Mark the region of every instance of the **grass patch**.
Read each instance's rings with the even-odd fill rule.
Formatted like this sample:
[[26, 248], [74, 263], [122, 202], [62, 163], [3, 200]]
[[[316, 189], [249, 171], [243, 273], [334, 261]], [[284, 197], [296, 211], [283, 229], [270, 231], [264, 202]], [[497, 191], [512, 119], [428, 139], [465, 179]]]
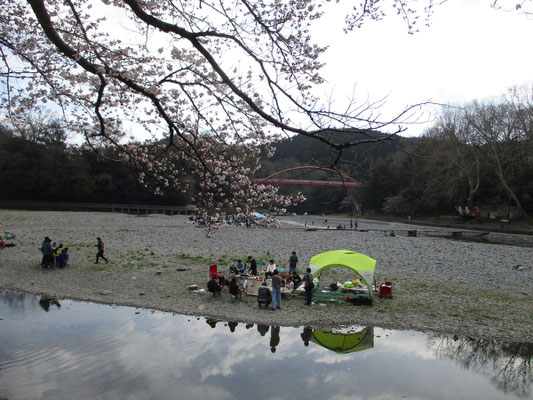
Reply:
[[[208, 258], [198, 255], [190, 255], [185, 253], [177, 254], [177, 258], [182, 260], [186, 260], [193, 261], [209, 265], [216, 264], [220, 258], [220, 256], [217, 260], [212, 254], [210, 258]], [[225, 258], [227, 256], [221, 256]]]
[[106, 270], [108, 268], [104, 265], [97, 265], [89, 267], [89, 271], [94, 272], [98, 272]]

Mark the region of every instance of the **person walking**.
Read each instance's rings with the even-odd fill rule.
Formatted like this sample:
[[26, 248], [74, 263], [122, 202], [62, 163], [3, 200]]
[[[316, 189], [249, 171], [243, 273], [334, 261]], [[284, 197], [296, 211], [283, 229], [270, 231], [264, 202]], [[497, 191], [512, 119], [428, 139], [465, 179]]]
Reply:
[[272, 310], [275, 310], [277, 308], [281, 309], [281, 279], [279, 275], [277, 268], [273, 273], [272, 282]]
[[306, 270], [307, 273], [304, 275], [305, 291], [306, 305], [311, 305], [312, 297], [312, 291], [314, 287], [313, 279], [313, 275], [311, 273], [311, 268], [308, 267]]
[[289, 275], [291, 275], [292, 276], [295, 271], [296, 273], [296, 270], [298, 262], [299, 261], [295, 251], [292, 251], [292, 253], [289, 259]]
[[101, 258], [105, 260], [107, 265], [108, 261], [108, 260], [104, 255], [104, 243], [100, 237], [97, 237], [97, 244], [96, 246], [98, 250], [96, 257], [95, 265], [99, 263], [99, 258]]

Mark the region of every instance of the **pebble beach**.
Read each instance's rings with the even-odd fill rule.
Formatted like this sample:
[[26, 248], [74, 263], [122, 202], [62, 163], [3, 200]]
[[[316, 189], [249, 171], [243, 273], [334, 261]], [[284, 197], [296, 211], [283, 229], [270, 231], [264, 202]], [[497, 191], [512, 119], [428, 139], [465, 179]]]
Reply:
[[[16, 234], [15, 247], [0, 249], [0, 289], [21, 291], [53, 297], [154, 309], [227, 321], [326, 328], [355, 325], [462, 335], [530, 343], [533, 313], [533, 237], [500, 234], [496, 243], [450, 239], [449, 229], [420, 227], [412, 224], [387, 223], [358, 219], [358, 230], [350, 230], [348, 217], [328, 217], [329, 230], [322, 217], [305, 216], [281, 217], [281, 228], [250, 228], [226, 225], [217, 230], [213, 237], [207, 237], [204, 228], [190, 222], [187, 216], [148, 215], [142, 216], [113, 213], [18, 211], [1, 210], [0, 215], [0, 230]], [[274, 311], [257, 308], [256, 297], [244, 295], [242, 300], [236, 300], [226, 293], [215, 299], [203, 290], [191, 291], [190, 284], [206, 289], [209, 265], [216, 264], [227, 274], [237, 259], [252, 255], [259, 261], [273, 259], [279, 267], [287, 267], [290, 254], [295, 250], [299, 258], [298, 271], [303, 274], [311, 257], [321, 252], [338, 249], [351, 250], [365, 254], [377, 260], [376, 270], [377, 282], [393, 281], [393, 299], [374, 298], [373, 306], [356, 306], [349, 304], [314, 304], [306, 307], [300, 298], [284, 299], [282, 309]], [[41, 269], [41, 243], [46, 235], [69, 249], [70, 260], [66, 269]], [[95, 264], [97, 235], [105, 241], [108, 263]], [[415, 237], [407, 235], [408, 230], [421, 232]], [[339, 278], [333, 275], [327, 278], [333, 281]], [[349, 229], [335, 229], [339, 224]], [[387, 236], [392, 229], [397, 236]]]

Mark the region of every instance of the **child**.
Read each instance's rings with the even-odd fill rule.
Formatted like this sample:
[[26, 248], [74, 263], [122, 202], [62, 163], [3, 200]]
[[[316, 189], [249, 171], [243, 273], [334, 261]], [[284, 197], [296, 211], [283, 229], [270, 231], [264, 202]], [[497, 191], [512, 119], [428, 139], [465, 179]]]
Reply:
[[69, 260], [68, 248], [64, 248], [59, 255], [57, 259], [59, 268], [64, 268], [67, 266], [68, 258]]

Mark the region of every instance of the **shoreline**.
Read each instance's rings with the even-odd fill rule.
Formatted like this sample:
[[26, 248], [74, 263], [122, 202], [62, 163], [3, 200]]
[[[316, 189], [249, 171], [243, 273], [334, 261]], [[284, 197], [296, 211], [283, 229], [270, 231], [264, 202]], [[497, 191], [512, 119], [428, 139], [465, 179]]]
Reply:
[[[339, 326], [377, 326], [388, 329], [412, 330], [524, 342], [530, 341], [531, 313], [533, 306], [532, 249], [518, 246], [459, 241], [433, 237], [384, 236], [382, 230], [414, 229], [414, 225], [359, 220], [359, 231], [307, 230], [302, 225], [302, 217], [295, 217], [278, 229], [250, 228], [229, 226], [219, 229], [213, 238], [207, 238], [203, 229], [189, 223], [186, 216], [149, 215], [143, 218], [119, 213], [0, 211], [1, 230], [15, 233], [19, 239], [16, 247], [0, 249], [0, 288], [68, 299], [152, 309], [225, 321], [328, 328]], [[210, 294], [194, 293], [186, 288], [193, 283], [205, 289], [209, 264], [216, 264], [226, 273], [235, 260], [251, 254], [261, 261], [272, 257], [279, 266], [287, 265], [291, 251], [295, 250], [300, 258], [298, 270], [302, 273], [313, 255], [332, 249], [346, 249], [360, 252], [377, 260], [377, 283], [387, 280], [393, 281], [394, 299], [380, 299], [375, 296], [373, 306], [354, 306], [350, 304], [315, 304], [307, 308], [302, 299], [283, 300], [283, 310], [258, 309], [255, 297], [244, 295], [242, 301], [235, 301], [227, 294], [214, 300]], [[70, 248], [70, 265], [65, 269], [41, 270], [39, 246], [46, 235]], [[94, 265], [96, 236], [102, 236], [110, 263]]]

